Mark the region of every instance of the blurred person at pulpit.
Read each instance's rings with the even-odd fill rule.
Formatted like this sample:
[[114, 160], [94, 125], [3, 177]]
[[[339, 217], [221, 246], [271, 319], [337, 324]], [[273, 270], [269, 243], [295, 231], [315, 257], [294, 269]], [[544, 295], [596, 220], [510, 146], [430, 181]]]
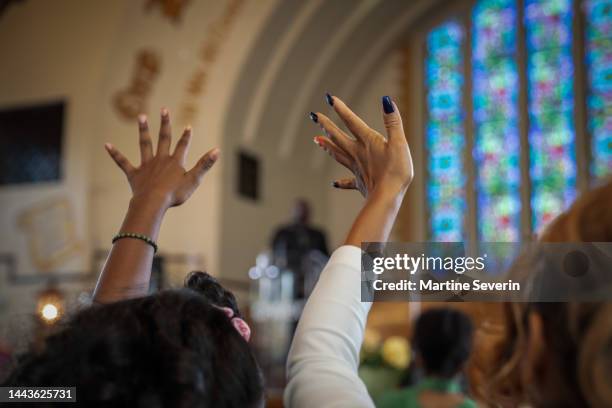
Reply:
[[294, 278], [294, 299], [302, 299], [307, 298], [314, 285], [323, 266], [329, 256], [325, 232], [311, 225], [311, 211], [309, 203], [304, 199], [299, 198], [294, 203], [291, 222], [278, 228], [274, 234], [271, 243], [274, 261], [277, 266], [292, 271]]

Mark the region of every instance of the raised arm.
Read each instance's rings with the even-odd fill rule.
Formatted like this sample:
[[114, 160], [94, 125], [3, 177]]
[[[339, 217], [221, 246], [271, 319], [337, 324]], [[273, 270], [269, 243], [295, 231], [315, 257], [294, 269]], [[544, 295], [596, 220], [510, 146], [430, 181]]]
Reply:
[[[139, 118], [139, 141], [141, 157], [140, 167], [134, 167], [125, 156], [109, 143], [104, 146], [111, 157], [126, 175], [132, 191], [132, 195], [126, 215], [118, 234], [137, 234], [156, 243], [163, 218], [168, 208], [181, 205], [190, 197], [200, 184], [203, 176], [214, 164], [219, 156], [219, 149], [214, 148], [205, 154], [191, 170], [186, 171], [184, 167], [192, 132], [190, 127], [186, 128], [176, 145], [174, 152], [170, 153], [171, 141], [171, 129], [168, 109], [162, 109], [157, 151], [154, 153], [147, 120], [143, 114]], [[154, 247], [143, 239], [126, 237], [116, 240], [105, 263], [94, 291], [93, 300], [99, 303], [107, 303], [134, 297], [144, 296], [148, 293], [151, 269], [154, 253]]]
[[322, 127], [326, 135], [316, 137], [315, 142], [329, 153], [333, 158], [352, 172], [353, 177], [334, 182], [334, 187], [359, 190], [366, 199], [348, 234], [344, 245], [336, 250], [330, 259], [305, 307], [294, 338], [287, 363], [288, 383], [285, 394], [285, 402], [288, 407], [373, 407], [373, 403], [358, 375], [359, 354], [370, 304], [361, 300], [361, 254], [360, 247], [362, 242], [382, 242], [387, 241], [405, 193], [413, 177], [412, 159], [403, 131], [400, 115], [396, 106], [389, 97], [383, 97], [384, 124], [387, 130], [387, 138], [370, 128], [337, 97], [328, 96], [328, 100], [354, 137], [350, 137], [322, 113], [312, 113], [311, 118]]
[[317, 137], [316, 141], [337, 161], [349, 169], [354, 174], [352, 178], [335, 181], [334, 187], [359, 190], [366, 200], [359, 214], [355, 220], [345, 240], [345, 244], [360, 247], [362, 242], [383, 242], [387, 240], [395, 220], [405, 193], [413, 177], [413, 167], [410, 151], [404, 133], [401, 117], [395, 104], [390, 97], [386, 96], [382, 99], [384, 123], [387, 131], [387, 138], [371, 128], [348, 108], [339, 98], [333, 97], [333, 107], [355, 138], [350, 138], [328, 118], [322, 114], [317, 114], [317, 118], [328, 137]]

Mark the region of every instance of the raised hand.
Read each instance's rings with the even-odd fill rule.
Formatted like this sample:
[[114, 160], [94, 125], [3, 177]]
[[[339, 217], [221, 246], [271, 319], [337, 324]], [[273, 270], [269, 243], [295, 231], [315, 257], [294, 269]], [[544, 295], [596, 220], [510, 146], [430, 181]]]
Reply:
[[386, 138], [370, 127], [360, 118], [339, 98], [328, 94], [327, 100], [350, 131], [353, 137], [346, 134], [327, 116], [319, 112], [311, 114], [311, 119], [324, 130], [326, 136], [318, 136], [314, 138], [315, 142], [329, 153], [334, 159], [352, 172], [354, 177], [335, 181], [334, 186], [338, 188], [359, 190], [366, 199], [371, 193], [380, 188], [388, 189], [392, 191], [401, 192], [405, 191], [412, 180], [414, 173], [410, 151], [405, 137], [401, 118], [396, 105], [388, 96], [383, 97], [383, 116], [387, 134]]
[[383, 116], [387, 134], [386, 138], [371, 128], [345, 105], [339, 98], [326, 94], [327, 100], [352, 133], [353, 138], [346, 134], [330, 119], [322, 113], [311, 113], [311, 119], [320, 125], [327, 135], [315, 137], [315, 142], [329, 153], [333, 158], [352, 172], [354, 177], [335, 181], [334, 186], [338, 188], [359, 190], [366, 199], [363, 207], [357, 216], [345, 240], [345, 244], [360, 247], [363, 242], [384, 242], [388, 239], [406, 191], [413, 178], [414, 173], [410, 151], [403, 130], [401, 118], [396, 106], [388, 95], [382, 98]]
[[139, 139], [141, 158], [141, 163], [139, 167], [133, 166], [127, 158], [112, 145], [106, 143], [105, 147], [111, 157], [126, 175], [135, 199], [144, 198], [154, 198], [161, 201], [166, 208], [183, 204], [193, 193], [200, 184], [203, 176], [214, 164], [219, 156], [219, 148], [214, 148], [204, 154], [193, 168], [188, 171], [184, 168], [192, 132], [191, 127], [185, 128], [181, 137], [177, 143], [174, 152], [170, 155], [171, 137], [171, 129], [169, 112], [166, 108], [161, 110], [161, 124], [156, 153], [153, 152], [153, 146], [146, 117], [143, 115], [139, 116]]
[[[140, 167], [133, 166], [126, 157], [110, 144], [104, 145], [112, 158], [127, 176], [133, 194], [119, 232], [142, 235], [156, 242], [164, 215], [169, 207], [181, 205], [190, 197], [200, 184], [203, 176], [214, 164], [219, 156], [219, 149], [214, 148], [201, 157], [195, 166], [188, 172], [184, 167], [191, 137], [191, 127], [186, 128], [176, 145], [174, 152], [170, 155], [171, 137], [170, 119], [167, 109], [161, 111], [161, 125], [156, 153], [154, 153], [147, 120], [143, 114], [139, 118], [139, 139], [141, 158]], [[101, 303], [106, 303], [146, 295], [148, 291], [154, 251], [152, 246], [140, 239], [125, 238], [115, 242], [104, 266], [94, 292], [94, 301]]]

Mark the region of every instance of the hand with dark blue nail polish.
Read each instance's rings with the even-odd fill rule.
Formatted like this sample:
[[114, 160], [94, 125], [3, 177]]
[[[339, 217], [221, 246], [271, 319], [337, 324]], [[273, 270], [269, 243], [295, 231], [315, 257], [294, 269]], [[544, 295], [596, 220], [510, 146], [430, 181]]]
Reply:
[[394, 112], [393, 102], [389, 96], [383, 96], [382, 99], [383, 110], [385, 114], [390, 114]]
[[310, 113], [310, 118], [324, 129], [327, 136], [317, 136], [315, 140], [317, 144], [328, 152], [337, 161], [353, 172], [354, 178], [338, 180], [334, 183], [334, 187], [344, 189], [355, 189], [360, 191], [364, 197], [368, 197], [375, 191], [382, 192], [387, 196], [403, 195], [413, 178], [413, 167], [410, 153], [397, 107], [389, 96], [382, 97], [383, 118], [387, 132], [387, 138], [371, 128], [349, 108], [340, 98], [326, 94], [326, 98], [335, 111], [343, 121], [354, 137], [350, 137], [322, 113]]

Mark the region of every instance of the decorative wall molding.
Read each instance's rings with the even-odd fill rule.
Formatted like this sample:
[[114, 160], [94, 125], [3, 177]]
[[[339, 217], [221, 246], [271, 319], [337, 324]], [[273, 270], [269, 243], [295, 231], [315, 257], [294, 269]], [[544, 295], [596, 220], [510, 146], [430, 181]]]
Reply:
[[185, 9], [188, 4], [191, 0], [148, 0], [145, 5], [145, 11], [149, 11], [153, 8], [160, 8], [162, 15], [168, 19], [173, 23], [178, 23], [182, 18]]
[[18, 217], [18, 225], [25, 234], [28, 242], [29, 259], [42, 275], [49, 271], [56, 270], [70, 260], [83, 254], [83, 244], [78, 237], [72, 206], [68, 199], [63, 196], [56, 199], [41, 202], [29, 208], [23, 210]]
[[161, 69], [161, 57], [151, 49], [141, 49], [137, 54], [132, 76], [129, 84], [123, 89], [117, 92], [113, 99], [113, 104], [119, 116], [126, 121], [131, 121], [136, 120], [137, 116], [143, 112], [147, 112], [147, 101], [152, 91], [153, 85], [159, 74]]
[[246, 0], [228, 0], [222, 14], [210, 24], [206, 31], [205, 38], [200, 47], [198, 61], [196, 68], [189, 78], [185, 89], [185, 93], [179, 109], [179, 116], [181, 123], [187, 124], [192, 123], [197, 113], [200, 97], [205, 93], [211, 68], [217, 59], [222, 45], [226, 40], [240, 10], [243, 6]]

